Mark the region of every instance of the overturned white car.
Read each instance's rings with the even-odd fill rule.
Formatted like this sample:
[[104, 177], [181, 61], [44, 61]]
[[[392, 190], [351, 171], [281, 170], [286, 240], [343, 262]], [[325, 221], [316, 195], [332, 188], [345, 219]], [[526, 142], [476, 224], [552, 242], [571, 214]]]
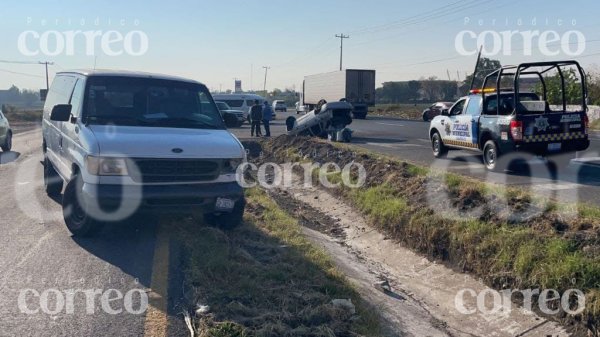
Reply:
[[301, 135], [301, 134], [320, 137], [329, 139], [333, 141], [344, 142], [351, 142], [352, 131], [346, 127], [353, 122], [351, 115], [353, 108], [351, 104], [343, 101], [327, 103], [323, 101], [318, 104], [316, 108], [305, 115], [298, 117], [291, 116], [286, 119], [287, 135]]

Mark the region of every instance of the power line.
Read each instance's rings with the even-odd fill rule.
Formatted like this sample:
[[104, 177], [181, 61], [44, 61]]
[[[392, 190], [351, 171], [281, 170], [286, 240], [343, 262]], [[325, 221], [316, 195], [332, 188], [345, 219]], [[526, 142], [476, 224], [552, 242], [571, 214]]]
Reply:
[[[459, 18], [465, 15], [464, 11], [474, 8], [483, 4], [486, 2], [481, 2], [465, 8], [446, 12], [434, 17], [424, 18], [420, 20], [414, 20], [410, 22], [405, 22], [405, 24], [401, 26], [393, 27], [389, 29], [380, 30], [376, 32], [382, 32], [386, 30], [404, 28], [408, 28], [414, 26], [418, 30], [420, 25], [426, 24], [428, 21], [435, 20], [454, 14], [459, 14]], [[364, 42], [353, 44], [352, 48], [356, 48], [361, 46], [395, 38], [406, 35], [414, 31], [414, 29], [408, 29], [398, 34], [377, 39], [370, 39]], [[419, 32], [430, 31], [443, 26], [448, 23], [454, 22], [458, 17], [453, 17], [452, 19], [441, 22], [436, 22], [436, 24], [425, 29], [420, 29]], [[506, 6], [519, 1], [515, 0], [506, 4], [502, 4], [477, 12], [480, 14], [505, 6]]]
[[342, 71], [343, 67], [343, 41], [344, 39], [348, 39], [351, 37], [347, 35], [344, 35], [343, 33], [339, 35], [336, 34], [335, 36], [336, 38], [340, 38], [340, 69], [338, 70]]
[[27, 61], [22, 61], [4, 60], [0, 60], [0, 63], [17, 64], [38, 64], [37, 62]]
[[39, 78], [43, 78], [44, 76], [27, 73], [18, 72], [0, 68], [0, 72], [2, 72], [19, 75], [32, 77]]
[[[364, 29], [352, 34], [357, 35], [370, 34], [388, 30], [401, 28], [421, 23], [442, 17], [448, 16], [460, 12], [492, 2], [494, 0], [462, 0], [428, 11], [389, 23]], [[464, 3], [459, 5], [460, 2]]]

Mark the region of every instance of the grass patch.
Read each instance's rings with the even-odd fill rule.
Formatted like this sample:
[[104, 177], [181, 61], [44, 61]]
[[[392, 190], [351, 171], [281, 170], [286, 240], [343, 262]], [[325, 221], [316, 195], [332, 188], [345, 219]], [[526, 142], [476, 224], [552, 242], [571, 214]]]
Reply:
[[374, 107], [370, 108], [369, 113], [373, 115], [391, 117], [396, 117], [400, 118], [418, 120], [422, 120], [422, 112], [432, 104], [414, 104], [406, 103], [404, 104], [378, 104]]
[[29, 122], [41, 122], [42, 118], [42, 109], [19, 109], [12, 107], [10, 107], [3, 112], [10, 123]]
[[[288, 137], [266, 145], [272, 160], [285, 160], [278, 148], [312, 149], [316, 153], [326, 153], [338, 149], [344, 152], [334, 160], [341, 167], [353, 161], [361, 162], [367, 171], [367, 183], [359, 189], [343, 187], [333, 191], [354, 205], [374, 226], [407, 246], [436, 259], [440, 259], [482, 278], [487, 284], [498, 289], [555, 289], [561, 292], [570, 289], [578, 289], [586, 293], [586, 312], [576, 317], [558, 315], [557, 319], [567, 323], [582, 322], [591, 331], [597, 334], [600, 321], [600, 221], [600, 208], [585, 204], [566, 204], [547, 199], [523, 188], [490, 184], [452, 173], [432, 171], [424, 167], [379, 154], [374, 154], [343, 144], [329, 143], [311, 139]], [[433, 204], [458, 212], [459, 216], [449, 216], [433, 210]], [[316, 156], [315, 161], [332, 160]], [[480, 212], [468, 213], [472, 209]]]
[[[183, 242], [185, 251], [184, 270], [186, 281], [192, 288], [191, 302], [211, 306], [211, 314], [198, 319], [196, 327], [200, 336], [330, 336], [357, 334], [367, 336], [380, 336], [379, 318], [360, 297], [334, 264], [325, 251], [312, 245], [303, 235], [297, 220], [278, 207], [262, 190], [255, 188], [247, 191], [248, 203], [244, 226], [228, 233], [188, 221], [180, 224], [177, 229], [178, 238]], [[356, 308], [355, 316], [343, 308], [335, 307], [331, 301], [338, 298], [351, 299]]]
[[363, 213], [367, 215], [372, 222], [380, 226], [392, 226], [397, 222], [402, 220], [403, 216], [408, 210], [408, 206], [406, 201], [403, 197], [398, 197], [392, 188], [386, 185], [380, 185], [363, 190], [359, 189], [355, 189], [351, 191], [351, 197], [354, 203]]

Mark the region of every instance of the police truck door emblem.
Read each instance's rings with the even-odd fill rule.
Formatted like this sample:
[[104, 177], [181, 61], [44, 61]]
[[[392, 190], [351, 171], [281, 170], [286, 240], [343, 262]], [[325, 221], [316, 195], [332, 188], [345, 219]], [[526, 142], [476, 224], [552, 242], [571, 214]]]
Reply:
[[451, 128], [450, 124], [446, 124], [445, 127], [445, 129], [446, 135], [450, 135], [451, 133]]
[[539, 131], [546, 131], [549, 126], [548, 119], [543, 117], [539, 117], [535, 119], [535, 126], [538, 130]]

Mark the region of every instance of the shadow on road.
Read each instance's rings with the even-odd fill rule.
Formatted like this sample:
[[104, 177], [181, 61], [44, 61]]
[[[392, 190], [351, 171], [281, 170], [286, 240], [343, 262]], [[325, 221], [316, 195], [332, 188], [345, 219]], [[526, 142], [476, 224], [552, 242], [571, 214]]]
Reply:
[[[538, 158], [534, 158], [525, 162], [519, 162], [511, 164], [508, 170], [503, 173], [507, 176], [507, 183], [511, 184], [521, 182], [522, 180], [512, 182], [510, 177], [530, 179], [545, 179], [556, 182], [572, 183], [591, 186], [600, 186], [600, 165], [590, 165], [586, 164], [580, 165], [575, 161], [571, 161], [571, 164], [567, 167], [556, 169], [546, 160]], [[478, 176], [490, 176], [483, 165], [482, 159], [480, 155], [461, 155], [442, 159], [449, 161], [446, 169], [453, 170], [459, 170], [463, 173], [471, 172]], [[465, 169], [465, 164], [469, 165], [466, 172]]]
[[75, 242], [90, 253], [112, 265], [119, 267], [124, 272], [138, 279], [141, 284], [148, 287], [150, 286], [153, 257], [156, 239], [156, 230], [158, 223], [158, 217], [149, 215], [137, 215], [128, 220], [116, 223], [105, 224], [101, 232], [93, 237], [87, 238], [71, 237]]
[[15, 161], [20, 157], [21, 153], [12, 151], [8, 151], [10, 152], [1, 152], [0, 155], [0, 165], [2, 165], [10, 163]]

